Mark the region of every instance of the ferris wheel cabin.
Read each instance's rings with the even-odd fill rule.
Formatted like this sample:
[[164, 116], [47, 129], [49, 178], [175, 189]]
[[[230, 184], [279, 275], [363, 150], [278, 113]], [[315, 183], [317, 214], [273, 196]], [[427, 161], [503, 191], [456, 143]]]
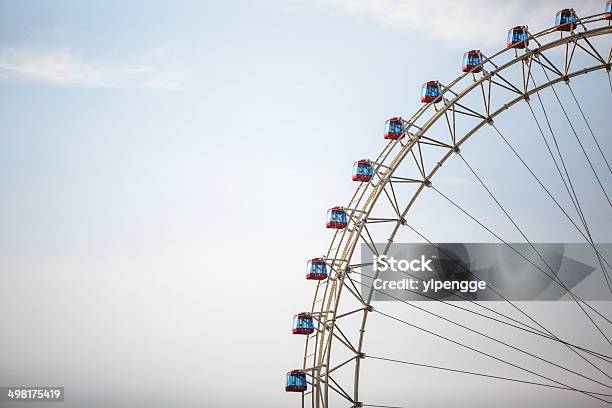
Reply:
[[577, 16], [574, 9], [564, 9], [556, 13], [555, 21], [556, 31], [571, 31], [575, 29], [577, 24]]
[[523, 49], [529, 44], [528, 39], [528, 26], [517, 26], [512, 28], [508, 31], [507, 40], [507, 46], [512, 48]]
[[360, 160], [355, 162], [353, 167], [352, 180], [362, 182], [368, 182], [372, 179], [373, 175], [373, 168], [369, 161], [370, 160]]
[[462, 72], [466, 73], [469, 72], [473, 73], [477, 73], [482, 71], [482, 56], [480, 50], [470, 50], [464, 54], [463, 59], [462, 68]]
[[441, 99], [440, 85], [438, 81], [430, 81], [422, 84], [421, 98], [421, 102], [426, 103], [434, 102], [439, 102]]
[[303, 392], [307, 390], [307, 383], [305, 371], [297, 369], [299, 370], [293, 370], [287, 373], [286, 378], [286, 383], [285, 390], [288, 392]]
[[384, 138], [392, 140], [399, 140], [405, 137], [405, 128], [401, 117], [393, 117], [395, 118], [388, 119], [385, 123], [385, 129]]
[[605, 7], [605, 13], [604, 18], [608, 20], [612, 20], [612, 0], [608, 0]]
[[323, 259], [319, 258], [315, 258], [308, 261], [307, 266], [306, 280], [322, 280], [327, 279], [328, 276], [327, 265]]
[[292, 330], [292, 334], [306, 335], [311, 335], [314, 331], [314, 325], [312, 316], [308, 313], [304, 312], [297, 315], [295, 315], [293, 319]]
[[335, 229], [341, 229], [345, 228], [348, 224], [348, 216], [345, 210], [341, 207], [337, 206], [329, 209], [327, 213], [326, 228]]

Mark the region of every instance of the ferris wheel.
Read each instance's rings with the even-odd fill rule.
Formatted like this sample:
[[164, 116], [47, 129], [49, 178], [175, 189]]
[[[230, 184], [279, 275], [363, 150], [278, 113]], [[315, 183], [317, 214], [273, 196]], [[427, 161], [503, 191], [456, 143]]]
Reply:
[[[577, 394], [586, 401], [604, 405], [612, 404], [612, 320], [599, 307], [581, 298], [560, 278], [554, 275], [519, 220], [505, 205], [498, 192], [479, 171], [475, 161], [465, 155], [480, 131], [488, 128], [510, 157], [529, 174], [530, 179], [550, 203], [551, 207], [593, 251], [593, 257], [601, 268], [601, 283], [612, 301], [612, 261], [602, 254], [592, 233], [594, 221], [585, 214], [585, 201], [601, 200], [608, 215], [612, 215], [611, 162], [574, 89], [574, 78], [587, 74], [601, 76], [612, 94], [611, 64], [612, 58], [612, 1], [607, 1], [603, 13], [581, 18], [572, 8], [559, 11], [551, 28], [535, 33], [526, 26], [515, 26], [507, 32], [505, 49], [488, 56], [480, 50], [468, 50], [463, 57], [460, 76], [449, 82], [433, 80], [423, 83], [420, 98], [422, 105], [411, 117], [393, 117], [386, 121], [383, 137], [386, 143], [377, 158], [359, 160], [354, 163], [352, 181], [359, 183], [348, 204], [329, 208], [325, 227], [335, 231], [326, 254], [308, 260], [306, 277], [315, 287], [311, 309], [293, 316], [292, 334], [306, 336], [302, 366], [286, 373], [285, 391], [299, 393], [301, 407], [408, 407], [408, 401], [377, 400], [375, 394], [364, 395], [364, 362], [371, 360], [396, 365], [408, 365], [422, 369], [424, 377], [431, 369], [474, 378], [520, 383], [527, 387], [554, 389]], [[428, 300], [441, 304], [435, 311], [398, 299], [400, 305], [434, 319], [442, 319], [449, 328], [446, 332], [428, 330], [411, 321], [409, 314], [402, 315], [386, 312], [374, 302], [378, 295], [373, 283], [378, 274], [368, 275], [364, 268], [373, 265], [356, 255], [361, 247], [385, 255], [402, 230], [409, 230], [425, 242], [436, 245], [411, 219], [411, 211], [425, 191], [437, 196], [458, 214], [513, 251], [565, 292], [588, 326], [609, 348], [605, 351], [595, 351], [591, 346], [581, 345], [559, 336], [545, 323], [492, 287], [500, 308], [466, 299], [470, 307], [434, 298]], [[395, 358], [378, 354], [366, 346], [367, 322], [372, 315], [450, 343], [459, 350], [512, 366], [516, 371], [529, 373], [529, 379], [525, 379]], [[532, 251], [529, 256], [514, 247], [496, 230], [438, 186], [434, 178], [446, 163], [458, 160], [503, 218], [509, 221]], [[542, 160], [550, 161], [564, 188], [568, 205], [562, 204], [558, 195], [542, 179], [506, 130], [498, 124], [501, 115], [523, 103], [530, 113], [522, 121], [532, 121], [538, 139], [543, 142]], [[587, 373], [547, 359], [503, 337], [495, 337], [496, 330], [485, 331], [476, 324], [466, 326], [444, 315], [444, 308], [451, 308], [497, 325], [535, 337], [561, 348], [590, 369]], [[579, 181], [567, 167], [568, 151], [560, 148], [558, 130], [552, 120], [550, 102], [562, 113], [559, 119], [579, 148], [570, 153], [585, 161], [588, 176], [599, 193], [597, 197], [582, 198], [575, 190]], [[504, 355], [487, 353], [452, 335], [451, 329], [469, 331], [538, 361], [539, 366], [514, 363]], [[540, 368], [551, 365], [581, 381], [559, 380]], [[578, 113], [586, 133], [581, 132], [569, 113], [570, 107]], [[544, 91], [548, 92], [552, 101], [545, 102]], [[520, 318], [510, 316], [508, 309], [519, 314]], [[586, 148], [587, 139], [594, 150]]]

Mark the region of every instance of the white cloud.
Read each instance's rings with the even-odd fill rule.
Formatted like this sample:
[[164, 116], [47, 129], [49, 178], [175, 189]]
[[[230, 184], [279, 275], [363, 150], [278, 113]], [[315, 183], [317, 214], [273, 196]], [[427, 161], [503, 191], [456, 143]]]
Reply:
[[556, 12], [563, 8], [575, 7], [578, 15], [589, 15], [603, 12], [604, 0], [585, 0], [578, 3], [564, 0], [543, 0], [537, 1], [521, 0], [507, 1], [475, 0], [317, 0], [317, 4], [325, 7], [332, 12], [338, 14], [346, 14], [363, 19], [370, 19], [381, 25], [397, 29], [413, 31], [441, 40], [456, 44], [461, 48], [477, 48], [481, 46], [503, 46], [507, 29], [516, 25], [529, 25], [532, 32], [536, 32], [553, 25]]
[[181, 89], [183, 84], [181, 73], [168, 67], [163, 64], [163, 52], [159, 50], [142, 55], [127, 62], [110, 62], [88, 61], [69, 48], [45, 50], [37, 50], [25, 48], [5, 48], [0, 51], [0, 77], [6, 79], [38, 82], [55, 85], [89, 88], [136, 88], [166, 90], [174, 90]]

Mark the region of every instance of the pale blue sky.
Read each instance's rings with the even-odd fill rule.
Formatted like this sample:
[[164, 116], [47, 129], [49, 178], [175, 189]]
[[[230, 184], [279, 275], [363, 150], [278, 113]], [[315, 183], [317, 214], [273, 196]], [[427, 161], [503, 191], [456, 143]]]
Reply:
[[[188, 406], [210, 401], [206, 406], [243, 406], [252, 397], [270, 407], [287, 406], [294, 398], [281, 392], [283, 372], [301, 365], [303, 343], [287, 333], [292, 314], [309, 308], [313, 286], [303, 280], [304, 260], [324, 253], [331, 234], [322, 227], [325, 209], [346, 202], [355, 186], [349, 179], [353, 160], [375, 157], [383, 145], [382, 128], [385, 118], [397, 115], [408, 116], [417, 109], [420, 84], [433, 78], [448, 82], [459, 74], [462, 52], [476, 47], [490, 53], [503, 47], [507, 27], [526, 22], [536, 29], [551, 26], [557, 9], [572, 3], [560, 1], [493, 1], [442, 2], [434, 7], [409, 1], [271, 0], [213, 2], [33, 1], [0, 1], [0, 264], [0, 320], [4, 347], [0, 347], [0, 384], [60, 384], [75, 396], [72, 407], [92, 398], [104, 406], [135, 406], [139, 393], [169, 387], [164, 398]], [[612, 151], [608, 121], [611, 96], [604, 73], [576, 80], [576, 88], [607, 152]], [[467, 222], [450, 231], [443, 223], [457, 215], [439, 200], [423, 206], [417, 223], [438, 240], [491, 240]], [[456, 163], [445, 169], [447, 188], [494, 223], [504, 223], [476, 185], [464, 187], [469, 175]], [[500, 163], [486, 156], [490, 146], [476, 144], [467, 154], [501, 191], [512, 182], [499, 176], [522, 171], [517, 165], [499, 173]], [[524, 152], [537, 136], [524, 108], [498, 123], [507, 133], [522, 139]], [[558, 235], [546, 236], [561, 220], [554, 217], [545, 220], [526, 211], [536, 240], [578, 240], [570, 228], [562, 227]], [[609, 240], [612, 226], [595, 188], [585, 187], [592, 213], [605, 221], [594, 228], [600, 240]], [[580, 14], [599, 12], [604, 2], [587, 0], [575, 6]], [[233, 380], [254, 370], [247, 390], [235, 393]], [[514, 189], [507, 190], [509, 203], [519, 208], [530, 208]], [[554, 180], [549, 162], [534, 165]], [[534, 198], [533, 207], [551, 209], [546, 202]], [[480, 17], [472, 27], [464, 21], [469, 15]], [[608, 187], [612, 181], [596, 158]], [[526, 155], [536, 163], [543, 150]], [[588, 171], [576, 168], [590, 186]], [[449, 215], [434, 216], [439, 208]]]

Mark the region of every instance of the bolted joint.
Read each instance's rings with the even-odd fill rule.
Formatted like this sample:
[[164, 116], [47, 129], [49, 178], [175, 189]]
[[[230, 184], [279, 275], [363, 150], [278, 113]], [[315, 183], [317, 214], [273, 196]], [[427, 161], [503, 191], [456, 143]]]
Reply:
[[400, 224], [403, 226], [406, 226], [407, 225], [407, 221], [406, 219], [402, 217], [400, 220]]
[[363, 352], [361, 352], [357, 354], [357, 357], [361, 359], [365, 359], [366, 358], [366, 354]]
[[363, 403], [361, 402], [354, 402], [353, 408], [359, 408], [363, 407]]
[[374, 310], [373, 306], [371, 305], [367, 305], [365, 308], [365, 310], [369, 312], [373, 312]]
[[455, 145], [454, 147], [453, 145], [452, 151], [457, 154], [461, 151], [460, 150], [459, 147]]
[[350, 266], [348, 266], [344, 268], [344, 272], [348, 274], [349, 274], [353, 271], [352, 270]]
[[530, 97], [528, 93], [524, 93], [523, 96], [524, 100], [527, 102], [531, 101], [530, 100]]
[[605, 66], [606, 71], [609, 72], [610, 72], [612, 68], [612, 64], [611, 63], [607, 63]]
[[486, 119], [486, 122], [490, 125], [494, 123], [493, 118], [490, 116], [489, 115]]
[[564, 75], [562, 78], [563, 80], [566, 84], [570, 82], [570, 79], [568, 75]]
[[430, 187], [431, 187], [432, 184], [430, 180], [428, 179], [424, 179], [424, 181], [423, 182], [425, 186]]

